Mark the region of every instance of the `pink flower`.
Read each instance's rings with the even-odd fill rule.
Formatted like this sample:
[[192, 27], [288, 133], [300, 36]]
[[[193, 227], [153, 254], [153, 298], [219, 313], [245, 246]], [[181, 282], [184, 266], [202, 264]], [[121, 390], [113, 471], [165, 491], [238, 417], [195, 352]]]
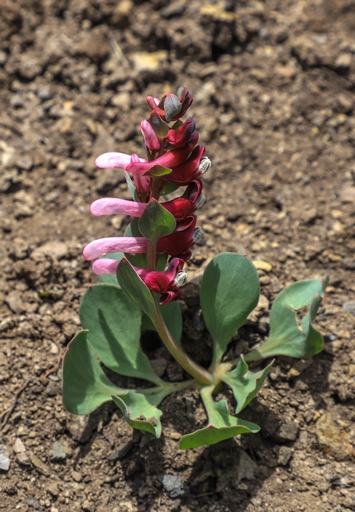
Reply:
[[171, 145], [175, 147], [175, 148], [179, 148], [183, 147], [188, 144], [190, 138], [195, 131], [196, 126], [194, 121], [192, 118], [188, 118], [179, 128], [169, 130], [165, 140]]
[[[114, 152], [109, 152], [101, 155], [95, 160], [95, 165], [99, 168], [121, 168], [125, 169], [127, 165], [131, 164], [132, 155], [122, 153]], [[146, 162], [146, 159], [141, 159], [137, 157], [140, 162]]]
[[[141, 254], [146, 253], [148, 246], [148, 240], [143, 237], [109, 237], [95, 240], [86, 245], [83, 251], [83, 256], [86, 260], [91, 261], [107, 254], [111, 254], [117, 252], [122, 252], [132, 254]], [[160, 238], [157, 243], [157, 251], [161, 253], [166, 253], [172, 256], [179, 256], [185, 260], [190, 257], [190, 248], [195, 244], [194, 233], [196, 222], [196, 216], [188, 216], [184, 221], [177, 224], [175, 231], [168, 236]]]
[[150, 123], [146, 120], [142, 120], [141, 125], [141, 131], [144, 138], [145, 144], [148, 149], [154, 151], [158, 151], [160, 148], [161, 144], [159, 139], [153, 129]]
[[206, 149], [202, 146], [196, 146], [188, 158], [179, 165], [174, 167], [171, 172], [167, 177], [168, 180], [173, 182], [181, 186], [188, 184], [192, 180], [197, 178], [203, 173], [199, 169], [200, 163]]
[[91, 261], [104, 255], [119, 252], [124, 252], [134, 254], [141, 254], [147, 252], [148, 243], [147, 239], [143, 237], [108, 237], [95, 240], [86, 245], [83, 251], [83, 256], [86, 260]]
[[[181, 197], [174, 199], [170, 201], [161, 203], [163, 207], [173, 215], [178, 222], [183, 220], [194, 212], [200, 205], [199, 199], [202, 197], [202, 202], [204, 197], [204, 196], [201, 196], [202, 183], [197, 179], [189, 184], [184, 193]], [[123, 214], [139, 218], [143, 213], [148, 203], [137, 202], [115, 198], [102, 198], [93, 202], [90, 207], [90, 212], [95, 216]]]
[[174, 232], [166, 236], [159, 239], [157, 243], [157, 252], [166, 253], [172, 256], [177, 256], [184, 259], [185, 261], [191, 257], [191, 251], [189, 250], [195, 243], [194, 237], [193, 237], [196, 225], [197, 216], [193, 215], [184, 219], [182, 222], [178, 223]]
[[159, 157], [149, 162], [145, 161], [136, 162], [128, 164], [125, 168], [128, 172], [143, 174], [147, 173], [153, 167], [158, 165], [164, 167], [171, 169], [180, 165], [187, 159], [193, 150], [196, 145], [198, 140], [198, 135], [196, 131], [190, 138], [189, 142], [185, 147], [178, 149], [168, 151]]
[[182, 272], [184, 264], [184, 260], [179, 258], [172, 258], [166, 270], [160, 272], [158, 271], [149, 271], [145, 269], [134, 267], [138, 275], [150, 289], [162, 295], [160, 302], [161, 305], [166, 304], [181, 297], [182, 292], [181, 292], [180, 287], [186, 282], [186, 276], [185, 272]]

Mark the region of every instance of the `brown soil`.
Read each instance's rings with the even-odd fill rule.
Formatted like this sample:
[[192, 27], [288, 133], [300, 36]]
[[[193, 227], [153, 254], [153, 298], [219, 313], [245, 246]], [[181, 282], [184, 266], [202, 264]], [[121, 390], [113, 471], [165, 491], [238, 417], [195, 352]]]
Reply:
[[[0, 282], [0, 365], [2, 428], [0, 440], [0, 462], [11, 464], [1, 472], [1, 510], [69, 512], [218, 511], [243, 512], [337, 512], [355, 510], [355, 377], [355, 284], [354, 229], [355, 171], [354, 155], [355, 105], [355, 12], [353, 0], [184, 1], [42, 0], [0, 0], [1, 163], [0, 190], [1, 267]], [[140, 120], [147, 116], [146, 94], [158, 95], [186, 84], [196, 98], [191, 111], [213, 164], [204, 181], [208, 201], [198, 218], [206, 233], [204, 244], [195, 248], [189, 271], [192, 279], [215, 253], [225, 250], [243, 252], [270, 265], [261, 270], [262, 293], [270, 302], [284, 285], [299, 279], [330, 275], [330, 285], [316, 323], [325, 336], [325, 352], [304, 363], [279, 357], [266, 385], [246, 414], [262, 426], [260, 434], [186, 452], [178, 449], [179, 436], [204, 423], [203, 409], [193, 392], [163, 402], [163, 437], [159, 440], [133, 434], [111, 403], [88, 417], [77, 418], [63, 411], [60, 363], [64, 347], [79, 328], [78, 303], [94, 278], [81, 256], [82, 245], [95, 238], [120, 232], [123, 219], [91, 219], [87, 209], [91, 201], [103, 195], [127, 196], [121, 171], [95, 170], [93, 158], [108, 150], [141, 153]], [[185, 315], [186, 342], [200, 359], [204, 336], [198, 311]], [[260, 310], [252, 325], [245, 327], [234, 350], [241, 350], [267, 332], [267, 314]], [[160, 476], [169, 474], [179, 491], [169, 493]], [[166, 378], [177, 376], [169, 360]]]

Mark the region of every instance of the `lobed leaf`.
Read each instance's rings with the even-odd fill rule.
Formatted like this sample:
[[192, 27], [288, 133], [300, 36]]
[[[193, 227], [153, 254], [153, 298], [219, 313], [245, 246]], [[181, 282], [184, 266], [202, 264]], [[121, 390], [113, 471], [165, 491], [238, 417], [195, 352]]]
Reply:
[[224, 440], [229, 439], [241, 434], [252, 433], [256, 433], [261, 429], [258, 425], [238, 418], [229, 414], [226, 400], [222, 400], [215, 402], [212, 397], [213, 387], [206, 387], [201, 389], [201, 396], [208, 415], [209, 425], [204, 428], [182, 437], [180, 441], [180, 449], [184, 449], [195, 448], [199, 446], [215, 444]]
[[123, 414], [128, 424], [134, 428], [149, 432], [159, 438], [161, 434], [161, 425], [160, 418], [163, 412], [156, 407], [163, 398], [161, 394], [149, 395], [148, 396], [137, 391], [130, 391], [123, 397], [113, 395], [112, 398]]
[[206, 269], [201, 282], [200, 299], [203, 316], [207, 327], [213, 339], [214, 356], [212, 365], [216, 365], [221, 360], [232, 337], [236, 335], [238, 330], [244, 323], [248, 315], [256, 306], [258, 302], [260, 291], [259, 281], [257, 271], [249, 259], [243, 255], [231, 253], [222, 253], [213, 258]]
[[[263, 358], [272, 357], [278, 355], [283, 355], [295, 358], [308, 358], [320, 352], [323, 347], [323, 338], [319, 331], [313, 328], [312, 324], [322, 300], [327, 283], [327, 278], [325, 279], [319, 279], [299, 281], [285, 288], [276, 298], [273, 304], [270, 315], [270, 335], [268, 340], [258, 348], [245, 356], [247, 362], [259, 360]], [[303, 319], [299, 327], [296, 312], [309, 305], [309, 312]]]
[[222, 379], [222, 381], [231, 387], [237, 403], [235, 413], [237, 414], [245, 408], [256, 395], [259, 390], [262, 386], [273, 365], [274, 361], [273, 361], [264, 369], [256, 373], [247, 374], [249, 368], [242, 355], [241, 358], [236, 368], [226, 374]]

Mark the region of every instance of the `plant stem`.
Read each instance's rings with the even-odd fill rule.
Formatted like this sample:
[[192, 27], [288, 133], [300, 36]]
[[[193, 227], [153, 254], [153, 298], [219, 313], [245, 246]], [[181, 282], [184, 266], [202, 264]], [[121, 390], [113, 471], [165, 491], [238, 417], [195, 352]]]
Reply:
[[162, 391], [165, 397], [169, 395], [183, 390], [191, 386], [194, 382], [194, 380], [185, 381], [173, 383], [168, 383], [163, 381], [158, 385], [156, 387], [140, 389], [139, 392], [147, 396], [154, 395]]
[[181, 347], [179, 347], [169, 331], [165, 323], [161, 313], [156, 294], [154, 294], [154, 299], [156, 306], [156, 314], [155, 318], [152, 318], [153, 323], [161, 339], [169, 352], [184, 370], [195, 379], [199, 383], [203, 385], [211, 385], [214, 381], [213, 376], [206, 370], [189, 358], [189, 356], [185, 353]]
[[147, 270], [156, 270], [156, 259], [157, 255], [156, 250], [157, 243], [156, 240], [149, 240], [148, 242], [148, 246], [147, 250], [146, 257]]

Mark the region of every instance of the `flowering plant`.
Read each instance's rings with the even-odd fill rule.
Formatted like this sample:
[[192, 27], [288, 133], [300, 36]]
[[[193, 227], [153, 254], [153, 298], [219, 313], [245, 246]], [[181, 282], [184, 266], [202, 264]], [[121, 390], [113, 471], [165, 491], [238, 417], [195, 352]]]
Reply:
[[[148, 97], [147, 101], [151, 111], [149, 119], [140, 122], [147, 158], [119, 153], [107, 153], [97, 157], [96, 164], [99, 168], [124, 168], [128, 188], [132, 196], [132, 201], [115, 198], [102, 198], [93, 202], [90, 209], [94, 216], [124, 214], [133, 218], [124, 236], [97, 239], [83, 249], [84, 258], [93, 262], [93, 270], [101, 282], [88, 289], [81, 304], [80, 315], [84, 330], [78, 333], [69, 345], [64, 359], [63, 376], [64, 406], [73, 414], [88, 414], [106, 401], [114, 400], [130, 426], [152, 433], [158, 438], [161, 434], [161, 410], [157, 407], [165, 397], [189, 387], [199, 391], [208, 419], [207, 427], [182, 436], [179, 445], [183, 449], [216, 443], [243, 433], [256, 433], [260, 426], [236, 417], [256, 395], [271, 369], [273, 360], [253, 374], [247, 365], [280, 355], [306, 359], [321, 351], [323, 344], [322, 335], [311, 325], [325, 292], [326, 278], [296, 282], [283, 290], [274, 301], [270, 315], [270, 334], [268, 340], [250, 352], [235, 359], [228, 358], [228, 345], [258, 303], [260, 293], [258, 275], [253, 263], [244, 255], [224, 252], [213, 258], [205, 270], [200, 287], [200, 303], [205, 323], [213, 342], [213, 356], [209, 368], [204, 368], [191, 359], [181, 345], [182, 317], [180, 305], [181, 287], [186, 281], [185, 262], [191, 257], [191, 248], [202, 237], [202, 230], [196, 226], [196, 210], [204, 204], [201, 176], [211, 165], [203, 146], [198, 145], [198, 135], [193, 118], [181, 119], [193, 101], [187, 87], [181, 87], [177, 94], [166, 94], [160, 99]], [[166, 348], [190, 378], [181, 382], [169, 382], [159, 377], [141, 345], [141, 333], [148, 328], [156, 330]], [[139, 380], [136, 387], [120, 388], [111, 381], [103, 367], [123, 376]], [[226, 399], [216, 401], [215, 395], [223, 386], [229, 387], [233, 393], [236, 404], [234, 415]], [[181, 188], [185, 187], [183, 194], [174, 199], [162, 201], [162, 197]], [[307, 306], [309, 310], [300, 323], [297, 312]]]

